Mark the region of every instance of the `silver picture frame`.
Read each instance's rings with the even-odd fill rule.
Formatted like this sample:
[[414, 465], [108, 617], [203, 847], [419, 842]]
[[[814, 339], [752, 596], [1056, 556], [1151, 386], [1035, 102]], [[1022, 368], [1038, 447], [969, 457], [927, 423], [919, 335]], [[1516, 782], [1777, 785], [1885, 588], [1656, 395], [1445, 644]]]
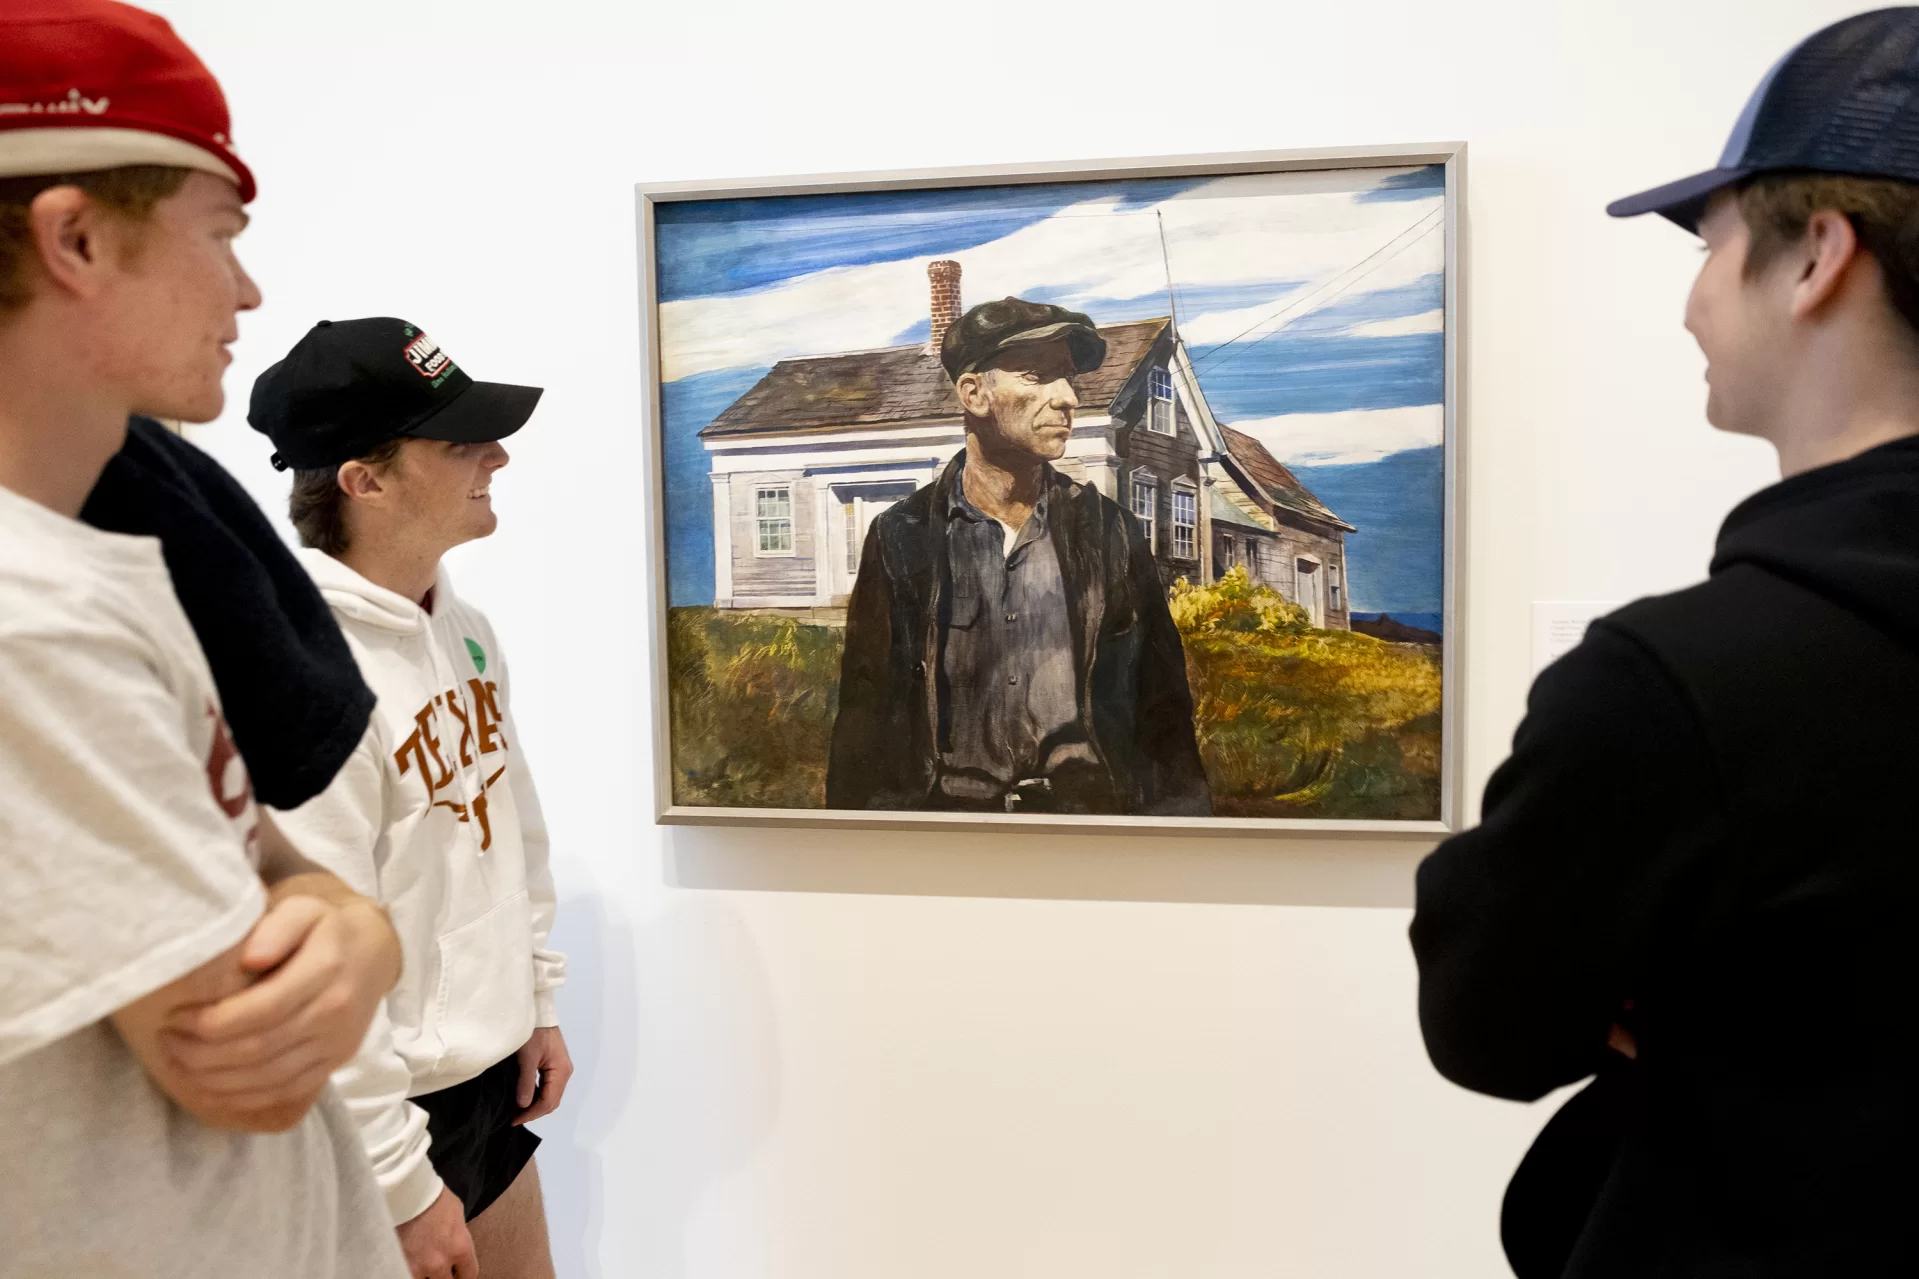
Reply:
[[[1399, 837], [1428, 842], [1461, 829], [1465, 809], [1461, 763], [1466, 635], [1461, 628], [1466, 433], [1465, 228], [1466, 142], [1319, 148], [642, 184], [636, 185], [644, 455], [643, 524], [649, 545], [647, 594], [654, 814], [657, 823], [705, 826], [849, 828], [892, 831], [986, 831], [1038, 834], [1206, 835], [1232, 837]], [[674, 803], [668, 648], [666, 468], [658, 310], [657, 209], [675, 202], [1091, 181], [1205, 177], [1297, 171], [1432, 166], [1444, 166], [1444, 330], [1441, 723], [1438, 820], [965, 813], [926, 811], [691, 806]]]

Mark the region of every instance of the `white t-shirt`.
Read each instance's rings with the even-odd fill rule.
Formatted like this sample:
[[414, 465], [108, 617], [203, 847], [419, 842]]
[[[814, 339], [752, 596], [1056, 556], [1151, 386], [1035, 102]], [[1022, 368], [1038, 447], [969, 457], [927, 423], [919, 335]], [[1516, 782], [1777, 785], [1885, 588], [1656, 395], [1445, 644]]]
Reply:
[[101, 533], [0, 487], [0, 1276], [283, 1276], [289, 1279], [359, 1279], [407, 1273], [356, 1131], [332, 1091], [286, 1134], [252, 1135], [213, 1129], [192, 1118], [153, 1084], [109, 1020], [109, 1015], [238, 944], [263, 910], [264, 894], [254, 866], [258, 818], [244, 766], [232, 750], [205, 657], [175, 597], [156, 540]]

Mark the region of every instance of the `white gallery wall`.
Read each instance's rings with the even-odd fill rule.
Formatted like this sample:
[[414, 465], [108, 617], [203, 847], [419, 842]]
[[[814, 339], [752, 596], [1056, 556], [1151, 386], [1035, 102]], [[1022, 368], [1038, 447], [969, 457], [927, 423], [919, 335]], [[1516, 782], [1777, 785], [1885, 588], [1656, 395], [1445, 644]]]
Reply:
[[243, 418], [250, 381], [317, 319], [393, 313], [420, 322], [475, 376], [548, 388], [495, 491], [501, 533], [454, 556], [461, 588], [492, 613], [514, 667], [515, 707], [555, 834], [560, 943], [573, 957], [561, 1013], [580, 1071], [540, 1155], [562, 1275], [672, 1279], [1472, 1278], [1504, 1274], [1495, 1224], [1506, 1177], [1548, 1112], [1456, 1091], [1427, 1065], [1414, 1021], [1415, 973], [1406, 942], [1416, 843], [1065, 838], [665, 829], [651, 824], [648, 599], [632, 184], [642, 181], [1332, 145], [1468, 140], [1467, 524], [1464, 530], [1465, 766], [1474, 801], [1524, 707], [1533, 599], [1625, 599], [1699, 577], [1724, 511], [1775, 475], [1769, 450], [1707, 430], [1698, 357], [1679, 321], [1698, 251], [1668, 224], [1606, 220], [1606, 200], [1711, 164], [1748, 90], [1792, 41], [1862, 5], [1811, 0], [1181, 0], [637, 4], [603, 0], [153, 0], [225, 81], [262, 193], [242, 248], [267, 300], [243, 325], [224, 419], [195, 433], [279, 515], [286, 490]]

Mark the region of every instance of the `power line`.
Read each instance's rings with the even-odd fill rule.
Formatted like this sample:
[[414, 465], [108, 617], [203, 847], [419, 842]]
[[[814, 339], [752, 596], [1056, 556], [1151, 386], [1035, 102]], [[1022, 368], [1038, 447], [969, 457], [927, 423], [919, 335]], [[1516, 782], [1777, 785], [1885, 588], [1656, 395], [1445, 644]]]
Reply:
[[[1439, 228], [1444, 209], [1431, 212], [1414, 223], [1369, 255], [1305, 295], [1290, 300], [1193, 362], [1195, 373], [1203, 365], [1219, 357], [1244, 338], [1285, 315], [1324, 295], [1322, 302], [1328, 302], [1369, 276], [1395, 257]], [[1255, 339], [1255, 344], [1282, 330], [1291, 320], [1299, 318], [1296, 314]]]

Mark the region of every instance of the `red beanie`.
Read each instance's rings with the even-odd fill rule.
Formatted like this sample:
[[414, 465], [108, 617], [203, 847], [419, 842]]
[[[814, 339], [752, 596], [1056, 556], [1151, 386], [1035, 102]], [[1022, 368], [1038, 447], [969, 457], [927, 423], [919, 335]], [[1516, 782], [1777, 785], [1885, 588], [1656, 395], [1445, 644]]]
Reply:
[[218, 82], [162, 17], [110, 0], [5, 0], [0, 6], [0, 177], [84, 172], [140, 164], [170, 165], [206, 171], [234, 182], [246, 202], [255, 197], [254, 177], [233, 150], [229, 112]]

